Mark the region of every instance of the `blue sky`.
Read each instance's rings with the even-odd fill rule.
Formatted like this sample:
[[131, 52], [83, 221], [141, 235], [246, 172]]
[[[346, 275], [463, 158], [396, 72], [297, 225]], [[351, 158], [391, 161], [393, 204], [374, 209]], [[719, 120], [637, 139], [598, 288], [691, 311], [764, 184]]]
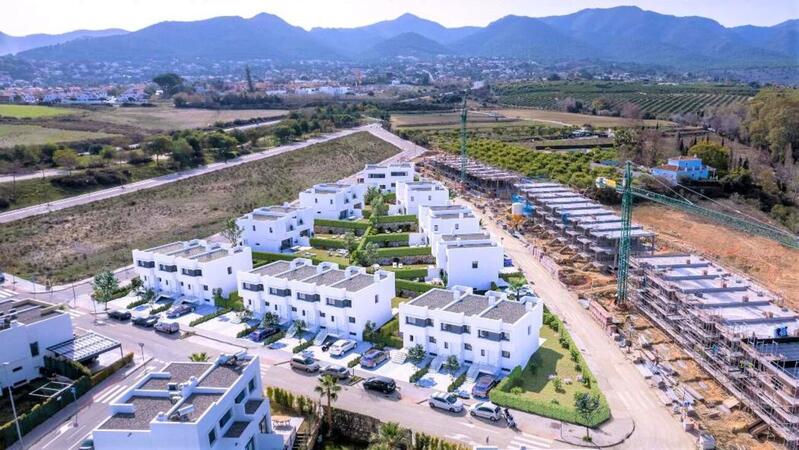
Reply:
[[263, 11], [277, 14], [292, 24], [306, 28], [315, 26], [334, 27], [353, 27], [393, 18], [405, 12], [410, 12], [448, 26], [483, 25], [509, 14], [537, 17], [566, 14], [586, 8], [604, 8], [622, 5], [637, 5], [643, 9], [680, 16], [696, 15], [712, 18], [726, 26], [750, 24], [767, 26], [799, 17], [799, 0], [640, 0], [636, 1], [602, 0], [316, 0], [2, 0], [0, 8], [0, 32], [13, 35], [22, 35], [36, 33], [58, 33], [78, 29], [124, 28], [132, 31], [165, 20], [195, 20], [225, 15], [251, 16]]

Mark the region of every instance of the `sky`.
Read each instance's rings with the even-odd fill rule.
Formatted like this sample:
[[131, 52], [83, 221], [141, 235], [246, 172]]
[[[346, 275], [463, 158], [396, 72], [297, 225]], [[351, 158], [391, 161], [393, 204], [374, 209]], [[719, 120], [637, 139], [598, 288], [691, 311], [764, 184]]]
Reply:
[[438, 22], [448, 27], [470, 25], [484, 26], [492, 21], [509, 14], [537, 17], [568, 14], [586, 8], [605, 8], [623, 5], [635, 5], [647, 10], [679, 16], [701, 16], [711, 18], [725, 26], [752, 25], [768, 26], [799, 17], [799, 0], [551, 0], [0, 0], [0, 32], [16, 36], [38, 33], [59, 33], [80, 29], [122, 28], [133, 31], [164, 20], [190, 21], [228, 15], [250, 17], [261, 12], [276, 14], [291, 24], [308, 29], [316, 26], [327, 27], [348, 27], [359, 26], [394, 18], [407, 12]]

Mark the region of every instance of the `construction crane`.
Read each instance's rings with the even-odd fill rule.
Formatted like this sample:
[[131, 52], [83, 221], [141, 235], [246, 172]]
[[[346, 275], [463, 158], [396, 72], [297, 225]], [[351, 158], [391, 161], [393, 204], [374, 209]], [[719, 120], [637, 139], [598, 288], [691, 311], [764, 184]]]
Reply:
[[460, 181], [463, 188], [466, 184], [467, 160], [467, 136], [466, 132], [467, 116], [467, 107], [466, 96], [464, 93], [463, 103], [461, 113], [460, 143]]
[[793, 249], [799, 249], [799, 236], [766, 224], [748, 220], [699, 206], [685, 199], [678, 199], [632, 186], [632, 164], [629, 160], [625, 166], [623, 182], [619, 185], [613, 180], [602, 177], [597, 178], [595, 183], [598, 188], [612, 188], [622, 195], [621, 228], [618, 251], [617, 290], [616, 304], [624, 304], [627, 300], [627, 288], [630, 252], [630, 234], [633, 196], [651, 201], [708, 219], [743, 232], [767, 238]]

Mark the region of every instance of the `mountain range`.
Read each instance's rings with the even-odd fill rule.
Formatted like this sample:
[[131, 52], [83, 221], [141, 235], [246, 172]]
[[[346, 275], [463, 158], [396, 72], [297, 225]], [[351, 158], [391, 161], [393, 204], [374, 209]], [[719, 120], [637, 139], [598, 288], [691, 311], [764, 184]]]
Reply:
[[270, 59], [281, 62], [315, 59], [370, 61], [400, 57], [430, 58], [443, 55], [525, 59], [543, 63], [577, 60], [592, 60], [664, 65], [679, 68], [710, 68], [799, 65], [799, 20], [792, 20], [770, 27], [745, 26], [728, 28], [711, 19], [699, 17], [677, 17], [643, 10], [637, 7], [616, 7], [605, 9], [586, 9], [569, 15], [538, 18], [507, 16], [482, 27], [447, 28], [435, 22], [406, 14], [395, 19], [355, 28], [314, 28], [308, 31], [291, 25], [275, 15], [263, 13], [248, 19], [237, 17], [222, 17], [190, 22], [162, 22], [134, 32], [104, 31], [105, 35], [57, 39], [18, 53], [22, 59], [64, 61], [139, 61], [165, 59], [245, 60], [250, 59]]
[[61, 34], [35, 34], [23, 36], [12, 36], [0, 32], [0, 56], [22, 52], [30, 49], [54, 45], [83, 38], [103, 37], [127, 33], [127, 31], [120, 29], [107, 29], [103, 30], [79, 30]]

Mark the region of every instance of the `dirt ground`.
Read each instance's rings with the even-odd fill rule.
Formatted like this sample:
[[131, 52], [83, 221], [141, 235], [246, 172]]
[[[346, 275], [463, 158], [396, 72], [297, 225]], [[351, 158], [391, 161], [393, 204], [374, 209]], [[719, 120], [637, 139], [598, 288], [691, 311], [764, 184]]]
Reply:
[[659, 123], [661, 126], [674, 124], [671, 122], [660, 120], [653, 120], [637, 121], [625, 118], [616, 117], [598, 116], [535, 109], [515, 108], [500, 108], [492, 111], [509, 118], [517, 118], [527, 120], [531, 120], [556, 124], [581, 126], [584, 124], [590, 124], [596, 127], [623, 127], [636, 126], [643, 122], [648, 126], [654, 126]]
[[166, 131], [182, 129], [199, 128], [210, 126], [217, 122], [228, 122], [238, 119], [267, 118], [285, 115], [289, 111], [281, 110], [272, 110], [256, 109], [234, 110], [187, 109], [164, 105], [153, 107], [131, 107], [103, 109], [82, 112], [80, 116], [92, 121], [107, 122], [119, 125], [131, 126], [154, 131]]
[[633, 220], [658, 232], [658, 250], [667, 250], [698, 253], [717, 261], [726, 267], [743, 272], [784, 298], [788, 306], [799, 311], [799, 251], [790, 249], [770, 240], [753, 236], [708, 222], [703, 222], [693, 216], [666, 208], [650, 205], [636, 205], [633, 214]]

